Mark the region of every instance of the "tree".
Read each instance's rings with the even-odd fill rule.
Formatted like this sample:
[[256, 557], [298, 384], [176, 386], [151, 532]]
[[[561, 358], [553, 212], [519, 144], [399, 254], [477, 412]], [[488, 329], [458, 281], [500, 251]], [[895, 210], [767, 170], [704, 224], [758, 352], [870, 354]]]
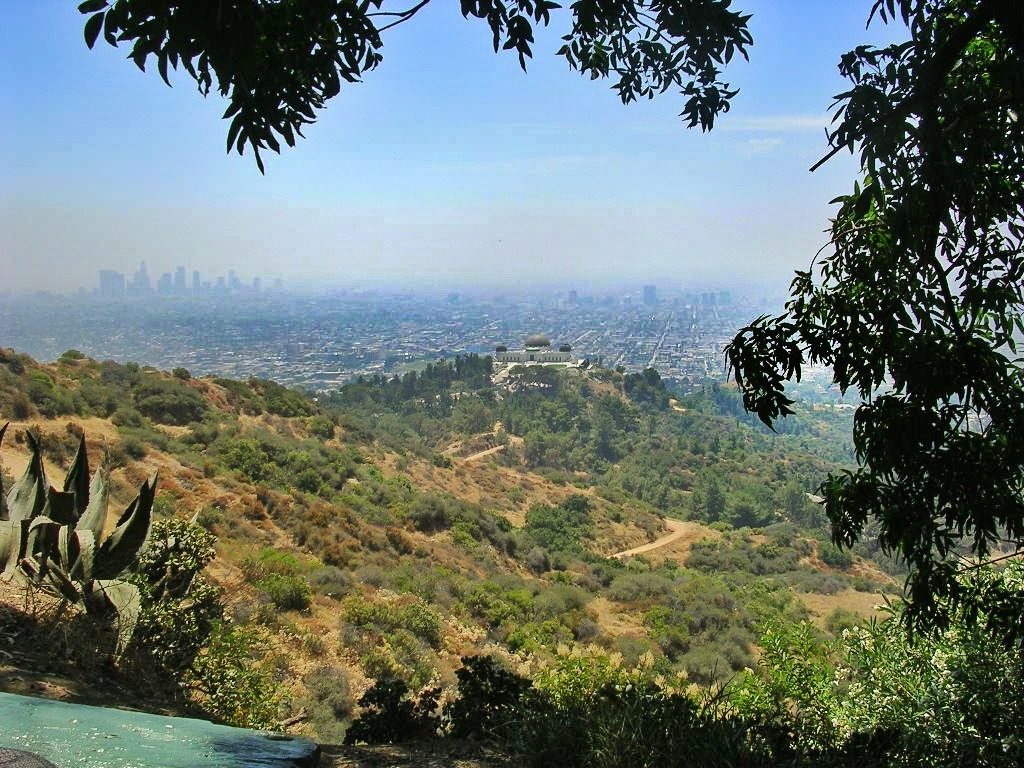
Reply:
[[907, 562], [911, 623], [944, 626], [958, 606], [1001, 605], [1008, 633], [1021, 637], [1021, 596], [972, 593], [956, 573], [1024, 546], [1024, 370], [1016, 349], [1024, 331], [1024, 251], [1024, 5], [1012, 0], [877, 0], [871, 12], [887, 21], [898, 15], [909, 28], [909, 40], [880, 49], [863, 46], [842, 57], [840, 71], [853, 85], [838, 97], [828, 159], [844, 149], [858, 152], [863, 171], [851, 194], [839, 198], [829, 245], [810, 270], [797, 272], [783, 314], [759, 318], [738, 333], [726, 352], [746, 406], [768, 424], [792, 412], [784, 387], [809, 364], [831, 366], [839, 388], [856, 390], [862, 400], [854, 420], [857, 470], [829, 477], [822, 487], [835, 543], [850, 546], [875, 519], [882, 548]]
[[[290, 146], [343, 84], [355, 84], [382, 63], [383, 32], [410, 21], [431, 0], [406, 0], [412, 5], [398, 9], [386, 0], [233, 0], [229, 2], [180, 2], [176, 0], [84, 0], [78, 10], [89, 15], [83, 32], [90, 49], [102, 35], [110, 45], [131, 44], [130, 58], [143, 70], [152, 55], [162, 78], [169, 85], [169, 70], [182, 66], [204, 95], [215, 89], [230, 102], [223, 116], [229, 120], [227, 150], [251, 147], [261, 173], [264, 168], [259, 152], [268, 148], [279, 153], [281, 139]], [[716, 116], [726, 111], [737, 91], [720, 79], [720, 67], [752, 43], [745, 15], [728, 10], [732, 0], [581, 0], [570, 5], [571, 22], [558, 53], [571, 68], [593, 79], [614, 76], [614, 88], [624, 104], [678, 87], [684, 99], [682, 116], [688, 125], [710, 130]], [[524, 71], [534, 43], [534, 25], [547, 26], [562, 7], [550, 0], [460, 0], [463, 17], [482, 20], [490, 30], [495, 50], [514, 51]]]

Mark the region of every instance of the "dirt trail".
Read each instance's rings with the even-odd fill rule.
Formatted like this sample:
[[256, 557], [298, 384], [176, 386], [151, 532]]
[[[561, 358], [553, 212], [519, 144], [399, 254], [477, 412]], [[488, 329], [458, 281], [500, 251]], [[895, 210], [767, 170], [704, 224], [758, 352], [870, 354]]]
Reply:
[[461, 460], [465, 463], [468, 463], [504, 450], [508, 446], [503, 444], [487, 449], [478, 452], [465, 457]]
[[700, 539], [706, 538], [709, 532], [706, 527], [698, 523], [681, 521], [665, 517], [664, 522], [669, 531], [666, 535], [646, 544], [612, 554], [610, 557], [620, 559], [631, 556], [647, 553], [664, 547], [685, 538], [691, 542]]

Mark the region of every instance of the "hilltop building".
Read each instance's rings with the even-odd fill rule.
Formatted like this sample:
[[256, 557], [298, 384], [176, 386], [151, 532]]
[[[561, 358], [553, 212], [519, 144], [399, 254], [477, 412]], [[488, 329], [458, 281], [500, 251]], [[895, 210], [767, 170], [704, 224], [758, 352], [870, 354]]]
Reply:
[[495, 348], [494, 361], [498, 363], [530, 363], [553, 364], [567, 364], [572, 361], [571, 346], [563, 343], [557, 350], [552, 349], [550, 340], [544, 334], [534, 334], [527, 337], [521, 350], [509, 350], [507, 346], [501, 344]]

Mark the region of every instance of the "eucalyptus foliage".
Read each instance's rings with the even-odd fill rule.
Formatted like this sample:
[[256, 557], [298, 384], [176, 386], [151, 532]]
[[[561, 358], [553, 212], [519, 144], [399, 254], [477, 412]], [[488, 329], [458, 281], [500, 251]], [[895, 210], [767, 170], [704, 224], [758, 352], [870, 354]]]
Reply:
[[[758, 319], [738, 333], [726, 352], [747, 407], [769, 425], [793, 412], [784, 387], [810, 365], [830, 366], [839, 387], [861, 396], [853, 427], [858, 469], [829, 477], [822, 489], [836, 544], [853, 545], [874, 519], [883, 550], [908, 562], [912, 622], [943, 626], [959, 604], [977, 604], [967, 584], [954, 578], [968, 563], [1019, 550], [1024, 542], [1024, 368], [1017, 351], [1024, 328], [1024, 76], [1024, 5], [1006, 0], [877, 0], [871, 13], [907, 25], [910, 39], [881, 48], [862, 46], [842, 57], [839, 69], [852, 85], [837, 97], [829, 158], [846, 148], [859, 154], [863, 174], [851, 193], [832, 201], [840, 206], [831, 226], [831, 240], [810, 269], [796, 273], [783, 314]], [[1021, 636], [1020, 600], [1002, 601], [1007, 636]]]

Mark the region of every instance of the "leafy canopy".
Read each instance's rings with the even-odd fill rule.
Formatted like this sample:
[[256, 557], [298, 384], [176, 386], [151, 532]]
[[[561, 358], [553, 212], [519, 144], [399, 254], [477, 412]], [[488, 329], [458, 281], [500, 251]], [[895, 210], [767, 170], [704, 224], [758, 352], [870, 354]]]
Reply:
[[[430, 0], [397, 4], [383, 0], [233, 0], [229, 2], [186, 2], [182, 0], [85, 0], [78, 11], [89, 15], [83, 32], [90, 49], [101, 36], [112, 46], [131, 45], [129, 56], [142, 71], [152, 56], [162, 79], [170, 85], [169, 70], [182, 66], [205, 96], [214, 88], [230, 102], [223, 117], [229, 120], [227, 150], [250, 147], [262, 173], [261, 149], [280, 151], [281, 140], [293, 147], [304, 126], [315, 122], [318, 111], [347, 84], [357, 83], [383, 61], [384, 32], [412, 19]], [[571, 68], [593, 79], [614, 77], [613, 88], [625, 104], [675, 88], [684, 96], [682, 116], [687, 124], [708, 130], [738, 92], [720, 79], [720, 67], [752, 43], [745, 15], [728, 10], [732, 0], [579, 0], [571, 4], [559, 54]], [[483, 21], [491, 33], [494, 50], [514, 51], [523, 70], [533, 54], [534, 25], [548, 26], [567, 12], [552, 0], [460, 0], [463, 17]]]
[[[726, 353], [747, 407], [768, 424], [792, 412], [784, 387], [809, 365], [828, 365], [842, 390], [854, 389], [862, 399], [854, 421], [857, 470], [828, 478], [822, 489], [836, 544], [852, 545], [874, 519], [882, 547], [908, 562], [912, 621], [942, 625], [956, 606], [975, 602], [956, 572], [1022, 547], [1024, 540], [1024, 374], [1017, 350], [1024, 331], [1024, 252], [1024, 5], [1007, 0], [878, 0], [871, 11], [886, 20], [898, 15], [909, 28], [909, 40], [879, 49], [864, 45], [841, 57], [840, 70], [852, 85], [837, 97], [829, 157], [846, 148], [859, 154], [863, 175], [850, 194], [840, 197], [829, 243], [810, 270], [797, 272], [783, 314], [759, 318], [738, 333]], [[1008, 622], [1016, 611], [1018, 635], [1020, 604], [1006, 609]]]

